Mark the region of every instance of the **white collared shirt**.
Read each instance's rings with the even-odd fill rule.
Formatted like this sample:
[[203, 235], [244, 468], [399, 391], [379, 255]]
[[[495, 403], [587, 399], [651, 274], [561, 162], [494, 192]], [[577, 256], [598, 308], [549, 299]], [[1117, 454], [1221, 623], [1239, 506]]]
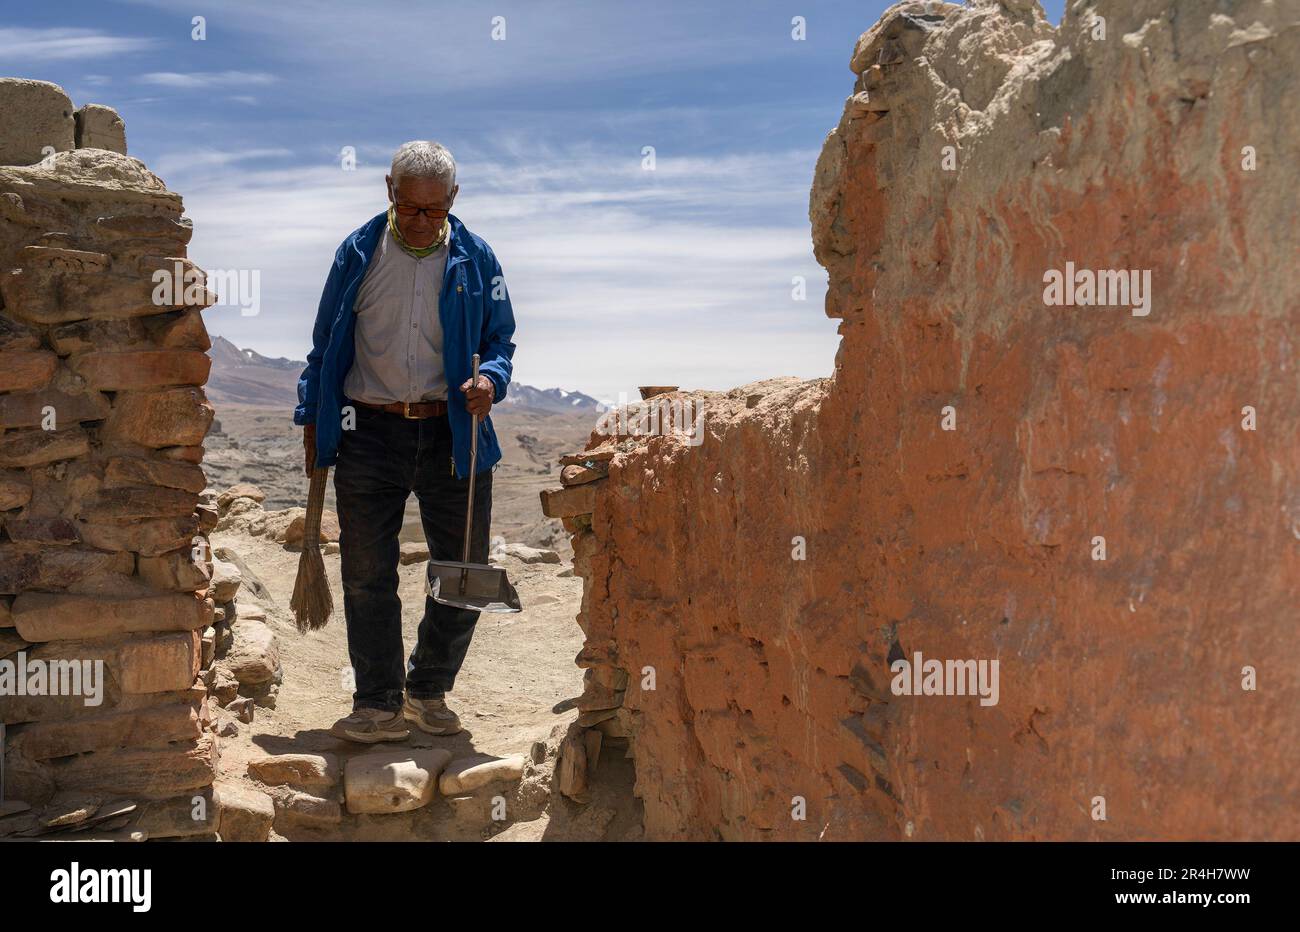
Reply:
[[344, 393], [353, 400], [372, 403], [413, 402], [448, 398], [443, 355], [443, 333], [439, 316], [439, 298], [449, 252], [450, 234], [441, 247], [422, 259], [411, 256], [394, 239], [391, 229], [385, 229], [356, 296], [355, 360], [344, 381]]

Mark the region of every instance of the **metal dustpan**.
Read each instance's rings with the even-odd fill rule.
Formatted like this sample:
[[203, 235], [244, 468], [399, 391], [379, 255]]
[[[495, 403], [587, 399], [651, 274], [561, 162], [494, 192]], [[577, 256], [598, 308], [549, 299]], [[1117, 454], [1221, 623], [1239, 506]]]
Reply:
[[[478, 417], [474, 415], [471, 436], [471, 449], [466, 517], [461, 562], [429, 560], [426, 577], [426, 593], [439, 603], [458, 608], [483, 612], [502, 613], [520, 612], [522, 608], [517, 592], [508, 579], [505, 569], [496, 565], [469, 563], [474, 495], [477, 447]], [[472, 359], [473, 384], [477, 385], [480, 357], [475, 353]]]
[[505, 613], [518, 612], [522, 610], [517, 592], [508, 579], [504, 568], [486, 564], [431, 560], [428, 564], [426, 591], [435, 601], [454, 607], [482, 612]]

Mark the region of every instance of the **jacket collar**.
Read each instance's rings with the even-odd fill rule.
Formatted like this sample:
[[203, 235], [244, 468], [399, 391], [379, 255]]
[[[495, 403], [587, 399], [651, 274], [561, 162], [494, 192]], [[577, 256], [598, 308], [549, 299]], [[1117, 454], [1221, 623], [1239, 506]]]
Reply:
[[[368, 265], [387, 227], [387, 210], [374, 217], [352, 235], [352, 245], [362, 257], [364, 264]], [[453, 214], [449, 214], [448, 219], [451, 226], [447, 268], [468, 258], [466, 243], [468, 236], [463, 223]]]

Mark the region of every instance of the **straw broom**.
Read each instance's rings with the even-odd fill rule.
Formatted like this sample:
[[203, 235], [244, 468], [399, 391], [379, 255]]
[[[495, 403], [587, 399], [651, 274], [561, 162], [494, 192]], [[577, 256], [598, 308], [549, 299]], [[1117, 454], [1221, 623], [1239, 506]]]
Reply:
[[327, 623], [333, 611], [332, 597], [325, 571], [319, 539], [329, 467], [312, 468], [306, 511], [302, 552], [290, 605], [300, 634], [323, 628]]

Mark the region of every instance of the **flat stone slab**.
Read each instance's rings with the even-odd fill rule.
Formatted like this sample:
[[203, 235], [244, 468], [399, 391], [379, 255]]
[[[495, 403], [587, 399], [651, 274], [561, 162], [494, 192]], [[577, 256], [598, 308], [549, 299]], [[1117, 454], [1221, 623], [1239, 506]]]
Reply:
[[496, 758], [489, 755], [475, 755], [450, 762], [443, 771], [439, 781], [439, 792], [446, 797], [463, 795], [494, 782], [513, 782], [521, 779], [525, 764], [524, 756], [518, 755], [502, 758]]
[[563, 466], [575, 465], [584, 466], [589, 463], [606, 463], [614, 458], [618, 451], [613, 445], [604, 445], [593, 449], [565, 455], [561, 457], [559, 462]]
[[275, 817], [275, 808], [272, 798], [264, 793], [233, 784], [217, 784], [216, 791], [220, 811], [217, 831], [223, 842], [261, 842], [267, 840]]
[[408, 749], [363, 754], [349, 759], [344, 768], [344, 783], [346, 807], [350, 814], [399, 813], [421, 808], [430, 802], [437, 788], [439, 775], [451, 760], [451, 752], [444, 749]]
[[66, 593], [23, 592], [17, 596], [12, 607], [12, 616], [20, 636], [31, 642], [71, 639], [88, 639], [135, 632], [142, 632], [201, 629], [211, 624], [213, 603], [190, 594], [165, 594], [140, 598], [112, 599]]
[[273, 798], [274, 820], [277, 827], [284, 825], [314, 828], [322, 828], [338, 824], [342, 818], [341, 807], [337, 801], [323, 798], [299, 791], [279, 792], [283, 794]]
[[593, 513], [595, 506], [595, 488], [591, 483], [555, 489], [546, 489], [539, 492], [543, 512], [546, 516], [556, 518], [572, 517]]
[[608, 461], [594, 462], [590, 466], [577, 464], [565, 465], [561, 472], [561, 484], [566, 487], [584, 484], [606, 478], [608, 474]]
[[527, 564], [540, 563], [559, 564], [561, 559], [558, 553], [553, 550], [536, 548], [520, 543], [510, 543], [501, 548], [501, 552], [511, 556]]
[[248, 774], [268, 786], [327, 787], [336, 784], [341, 773], [338, 757], [332, 754], [311, 754], [301, 753], [259, 757], [248, 761]]

